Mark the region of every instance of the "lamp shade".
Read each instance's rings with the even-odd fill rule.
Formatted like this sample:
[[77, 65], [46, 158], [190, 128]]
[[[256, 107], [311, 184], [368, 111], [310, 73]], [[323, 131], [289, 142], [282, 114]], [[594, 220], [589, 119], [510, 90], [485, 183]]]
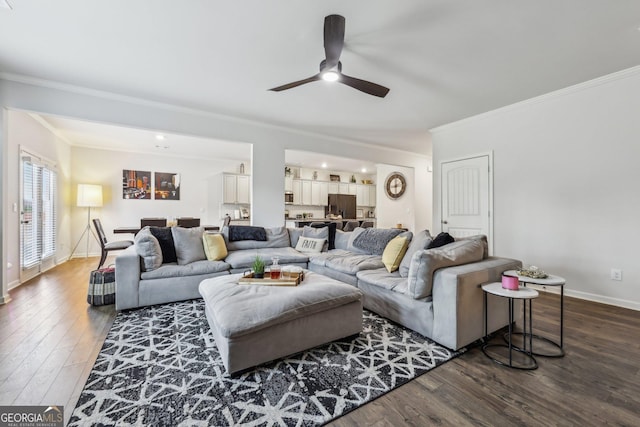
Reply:
[[84, 184], [78, 184], [77, 191], [77, 207], [101, 207], [103, 203], [102, 190], [102, 185]]

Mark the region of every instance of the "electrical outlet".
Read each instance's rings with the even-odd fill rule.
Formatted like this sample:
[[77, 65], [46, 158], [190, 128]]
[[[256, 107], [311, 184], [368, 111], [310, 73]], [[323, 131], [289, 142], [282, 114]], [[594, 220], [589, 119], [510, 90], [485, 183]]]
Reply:
[[611, 280], [620, 281], [622, 281], [622, 270], [620, 269], [611, 268], [610, 276]]

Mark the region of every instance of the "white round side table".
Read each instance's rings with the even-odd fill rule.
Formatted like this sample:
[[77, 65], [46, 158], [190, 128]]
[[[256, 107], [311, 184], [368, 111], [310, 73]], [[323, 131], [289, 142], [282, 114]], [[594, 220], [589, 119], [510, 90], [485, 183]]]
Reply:
[[[516, 270], [508, 270], [503, 273], [503, 275], [517, 277], [520, 283], [525, 286], [528, 284], [533, 284], [543, 286], [560, 286], [560, 322], [559, 343], [552, 340], [546, 337], [534, 334], [532, 336], [534, 340], [538, 340], [545, 341], [558, 349], [558, 351], [553, 353], [549, 352], [543, 353], [540, 351], [531, 351], [535, 355], [545, 357], [562, 357], [565, 355], [563, 343], [564, 317], [564, 286], [566, 282], [564, 278], [554, 275], [549, 275], [545, 278], [534, 278], [518, 275]], [[516, 335], [522, 334], [526, 340], [526, 332], [517, 332]]]
[[[482, 350], [485, 355], [495, 362], [501, 365], [516, 369], [527, 370], [532, 370], [537, 369], [538, 365], [532, 353], [532, 316], [531, 301], [539, 296], [538, 291], [523, 286], [519, 286], [518, 290], [514, 290], [504, 289], [501, 282], [494, 282], [481, 286], [484, 292], [485, 336], [485, 340], [488, 340], [488, 322], [487, 295], [489, 294], [509, 299], [509, 327], [507, 344], [491, 344], [487, 343], [483, 345]], [[529, 329], [529, 347], [527, 350], [526, 339], [522, 348], [513, 345], [514, 301], [515, 299], [523, 300], [524, 310], [524, 322], [523, 327], [526, 332], [528, 323]], [[495, 355], [490, 354], [490, 348], [509, 348], [508, 358], [508, 362], [499, 358]], [[524, 357], [524, 361], [518, 362], [514, 361], [513, 354], [514, 351], [521, 353]], [[527, 311], [529, 315], [527, 320]]]

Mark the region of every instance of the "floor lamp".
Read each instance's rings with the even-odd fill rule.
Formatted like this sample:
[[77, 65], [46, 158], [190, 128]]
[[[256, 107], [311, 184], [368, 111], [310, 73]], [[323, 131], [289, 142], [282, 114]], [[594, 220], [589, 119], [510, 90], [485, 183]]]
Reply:
[[90, 222], [91, 220], [91, 207], [102, 207], [103, 202], [102, 191], [102, 185], [84, 184], [78, 184], [77, 191], [77, 207], [88, 207], [87, 218], [87, 223], [81, 236], [74, 247], [70, 257], [72, 257], [81, 241], [86, 236], [86, 252], [85, 257], [88, 257], [89, 245], [89, 233], [99, 242], [97, 237], [91, 228]]

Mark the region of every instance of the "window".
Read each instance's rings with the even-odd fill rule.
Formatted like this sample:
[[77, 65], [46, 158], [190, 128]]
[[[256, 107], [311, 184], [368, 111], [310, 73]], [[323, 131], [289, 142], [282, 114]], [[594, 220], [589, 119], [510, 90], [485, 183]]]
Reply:
[[[57, 234], [56, 226], [57, 202], [57, 175], [55, 167], [40, 159], [23, 151], [21, 155], [22, 187], [20, 244], [21, 248], [21, 265], [23, 272], [29, 270], [35, 273], [39, 273], [42, 261], [55, 255]], [[31, 276], [36, 274], [27, 274]]]

